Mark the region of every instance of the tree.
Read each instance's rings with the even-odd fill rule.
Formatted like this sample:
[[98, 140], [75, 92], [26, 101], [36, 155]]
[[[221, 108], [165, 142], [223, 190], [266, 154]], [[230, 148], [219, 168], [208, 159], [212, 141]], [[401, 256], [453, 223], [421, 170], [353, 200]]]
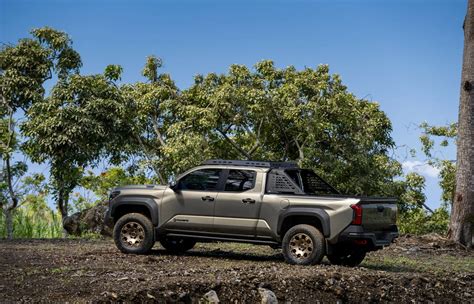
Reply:
[[457, 145], [456, 180], [456, 187], [453, 204], [449, 232], [449, 236], [451, 239], [469, 247], [473, 245], [472, 241], [474, 226], [474, 0], [469, 0], [468, 3], [466, 17], [464, 23], [464, 46], [459, 113]]
[[54, 70], [60, 78], [64, 77], [72, 71], [76, 71], [80, 65], [80, 57], [71, 47], [71, 43], [67, 35], [61, 32], [46, 27], [31, 31], [35, 38], [21, 39], [16, 46], [8, 45], [1, 48], [0, 55], [0, 94], [1, 144], [0, 148], [2, 164], [1, 173], [2, 181], [8, 191], [4, 194], [4, 199], [0, 204], [7, 220], [7, 234], [9, 238], [13, 237], [12, 230], [11, 214], [19, 204], [19, 194], [15, 192], [14, 179], [19, 179], [26, 170], [26, 165], [22, 162], [15, 162], [12, 156], [19, 146], [16, 121], [14, 115], [20, 115], [26, 112], [32, 104], [42, 100], [44, 93], [43, 82], [52, 78]]
[[[223, 158], [289, 160], [296, 160], [303, 166], [312, 168], [343, 191], [360, 194], [390, 194], [395, 192], [393, 177], [401, 174], [401, 165], [387, 155], [394, 144], [390, 134], [392, 124], [376, 103], [357, 98], [343, 85], [339, 76], [330, 74], [328, 66], [322, 65], [315, 69], [309, 68], [299, 71], [292, 66], [278, 70], [271, 61], [266, 60], [255, 64], [255, 71], [241, 65], [231, 65], [228, 74], [220, 75], [212, 73], [206, 76], [197, 75], [193, 86], [184, 92], [171, 108], [178, 120], [168, 132], [168, 145], [164, 150], [174, 171], [178, 171], [212, 157]], [[185, 153], [191, 153], [193, 157], [183, 160]]]
[[71, 75], [63, 79], [54, 86], [50, 96], [34, 104], [28, 111], [28, 120], [20, 127], [27, 138], [24, 147], [25, 152], [36, 162], [49, 164], [52, 189], [59, 209], [63, 218], [67, 217], [69, 210], [69, 198], [72, 191], [78, 185], [86, 167], [96, 165], [100, 158], [108, 157], [114, 163], [121, 162], [123, 155], [121, 145], [131, 136], [127, 125], [120, 119], [126, 108], [119, 89], [113, 81], [117, 80], [120, 75], [121, 68], [117, 66], [108, 66], [104, 74], [86, 76], [76, 75]]
[[160, 183], [166, 183], [170, 174], [165, 165], [163, 149], [166, 147], [168, 127], [169, 129], [175, 121], [173, 113], [169, 110], [169, 104], [178, 98], [178, 90], [170, 76], [166, 74], [159, 74], [158, 70], [162, 65], [161, 59], [155, 56], [148, 56], [142, 75], [147, 78], [148, 82], [139, 82], [132, 84], [124, 85], [121, 89], [128, 106], [128, 110], [125, 114], [124, 121], [129, 122], [129, 128], [132, 133], [132, 137], [127, 140], [130, 151], [141, 158], [140, 164], [151, 168], [156, 175], [157, 179]]

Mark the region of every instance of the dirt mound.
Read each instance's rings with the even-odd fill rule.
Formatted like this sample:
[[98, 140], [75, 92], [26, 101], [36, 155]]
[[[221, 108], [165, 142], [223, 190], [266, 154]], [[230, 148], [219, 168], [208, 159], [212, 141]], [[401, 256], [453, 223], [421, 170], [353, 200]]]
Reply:
[[452, 252], [453, 254], [464, 255], [468, 255], [473, 252], [460, 244], [453, 241], [447, 238], [435, 233], [428, 234], [419, 236], [407, 234], [400, 237], [396, 239], [395, 243], [391, 246], [387, 248], [388, 250], [399, 251], [409, 251], [413, 252], [422, 251], [428, 252], [429, 251], [435, 251], [439, 253], [446, 252]]

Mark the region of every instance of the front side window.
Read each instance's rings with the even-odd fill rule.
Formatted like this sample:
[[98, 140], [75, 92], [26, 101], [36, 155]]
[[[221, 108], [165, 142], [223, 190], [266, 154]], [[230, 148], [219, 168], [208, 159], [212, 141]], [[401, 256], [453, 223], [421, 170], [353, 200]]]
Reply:
[[240, 192], [249, 190], [254, 188], [255, 182], [255, 178], [256, 174], [255, 171], [247, 170], [229, 170], [229, 174], [226, 181], [225, 187], [225, 191], [236, 192]]
[[181, 190], [192, 190], [209, 191], [213, 191], [217, 190], [221, 169], [202, 169], [190, 173], [179, 180], [178, 187]]

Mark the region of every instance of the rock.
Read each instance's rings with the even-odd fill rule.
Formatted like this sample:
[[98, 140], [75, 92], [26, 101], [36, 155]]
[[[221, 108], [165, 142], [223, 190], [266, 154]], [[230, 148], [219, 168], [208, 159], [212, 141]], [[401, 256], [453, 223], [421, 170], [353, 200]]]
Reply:
[[67, 217], [63, 221], [63, 227], [69, 234], [79, 236], [86, 232], [98, 233], [105, 236], [112, 236], [112, 227], [107, 226], [104, 221], [107, 208], [107, 202], [103, 202], [91, 208], [73, 214]]
[[210, 291], [203, 295], [200, 302], [203, 303], [207, 303], [212, 304], [219, 303], [220, 301], [218, 297], [216, 292], [214, 290], [210, 290]]
[[157, 298], [149, 293], [146, 293], [147, 298], [155, 300], [153, 299], [155, 299]]
[[105, 297], [114, 299], [115, 301], [118, 297], [118, 295], [116, 293], [112, 292], [105, 291], [105, 293], [104, 291], [101, 295]]
[[276, 295], [270, 290], [259, 286], [258, 291], [261, 297], [261, 303], [264, 304], [277, 304], [278, 302]]

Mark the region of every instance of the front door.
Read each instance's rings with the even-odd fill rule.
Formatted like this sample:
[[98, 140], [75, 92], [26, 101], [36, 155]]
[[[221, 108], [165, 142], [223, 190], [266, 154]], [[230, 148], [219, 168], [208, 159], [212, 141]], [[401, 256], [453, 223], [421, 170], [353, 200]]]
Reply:
[[222, 173], [222, 169], [200, 169], [191, 172], [178, 181], [175, 189], [167, 189], [162, 202], [161, 211], [161, 217], [165, 223], [163, 227], [170, 231], [183, 232], [212, 232], [213, 228], [213, 219], [214, 207], [216, 202], [220, 177]]
[[261, 202], [261, 194], [260, 190], [255, 188], [257, 173], [252, 170], [229, 169], [224, 172], [225, 183], [219, 195], [215, 205], [214, 220], [214, 232], [221, 233], [226, 235], [255, 236]]

